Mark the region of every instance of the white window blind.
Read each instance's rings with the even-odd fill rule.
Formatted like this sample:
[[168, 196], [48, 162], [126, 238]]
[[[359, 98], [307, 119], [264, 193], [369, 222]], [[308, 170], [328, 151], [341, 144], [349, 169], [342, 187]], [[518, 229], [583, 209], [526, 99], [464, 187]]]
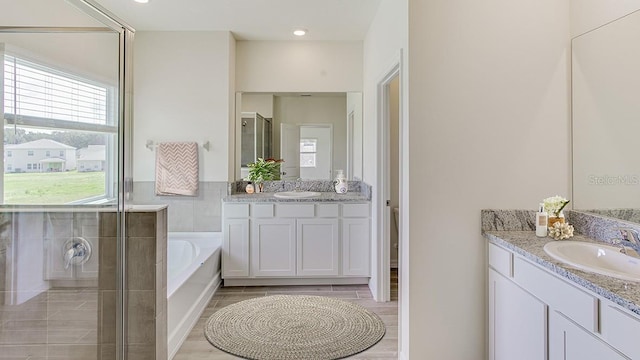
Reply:
[[27, 125], [95, 131], [105, 131], [109, 132], [113, 130], [109, 120], [109, 88], [80, 78], [76, 75], [67, 73], [6, 54], [4, 58], [4, 110], [6, 120], [10, 123], [16, 122]]

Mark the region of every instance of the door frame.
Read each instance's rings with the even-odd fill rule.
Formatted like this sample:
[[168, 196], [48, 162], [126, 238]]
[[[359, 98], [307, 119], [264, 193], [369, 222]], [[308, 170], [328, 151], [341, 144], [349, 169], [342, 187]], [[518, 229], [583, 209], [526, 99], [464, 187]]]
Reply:
[[[385, 302], [390, 301], [390, 233], [391, 227], [389, 206], [386, 201], [390, 199], [390, 145], [389, 130], [390, 126], [389, 91], [389, 85], [394, 78], [398, 77], [400, 84], [399, 88], [400, 108], [399, 135], [402, 140], [406, 125], [403, 115], [403, 84], [402, 51], [379, 79], [376, 88], [377, 130], [377, 170], [376, 177], [379, 190], [377, 194], [377, 204], [375, 209], [378, 221], [374, 229], [376, 248], [374, 263], [376, 264], [375, 274], [376, 276], [375, 297], [377, 301]], [[403, 223], [406, 205], [403, 199], [404, 186], [404, 165], [406, 154], [403, 142], [400, 140], [401, 146], [399, 153], [401, 160], [399, 166], [399, 192], [400, 224]], [[407, 245], [403, 235], [402, 226], [399, 226], [398, 242], [399, 246], [398, 251], [399, 281], [402, 268], [406, 268], [405, 260], [402, 255], [402, 247]]]

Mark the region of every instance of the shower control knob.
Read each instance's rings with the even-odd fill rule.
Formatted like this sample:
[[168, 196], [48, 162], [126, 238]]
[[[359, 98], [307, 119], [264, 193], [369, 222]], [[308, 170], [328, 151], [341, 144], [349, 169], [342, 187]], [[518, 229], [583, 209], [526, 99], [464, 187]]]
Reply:
[[65, 270], [69, 268], [72, 265], [81, 265], [85, 263], [90, 259], [92, 251], [90, 243], [85, 239], [81, 237], [76, 237], [69, 240], [64, 244], [62, 249], [64, 265]]

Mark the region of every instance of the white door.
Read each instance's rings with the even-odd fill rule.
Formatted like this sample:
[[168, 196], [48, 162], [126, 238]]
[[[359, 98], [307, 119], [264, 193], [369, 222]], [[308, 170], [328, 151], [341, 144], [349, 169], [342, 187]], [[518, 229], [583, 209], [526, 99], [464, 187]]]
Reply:
[[297, 180], [300, 176], [300, 161], [299, 157], [300, 139], [300, 130], [299, 125], [282, 123], [281, 126], [281, 132], [280, 151], [281, 157], [284, 161], [281, 165], [281, 180]]
[[304, 179], [321, 180], [332, 180], [332, 129], [331, 125], [300, 125], [300, 177]]

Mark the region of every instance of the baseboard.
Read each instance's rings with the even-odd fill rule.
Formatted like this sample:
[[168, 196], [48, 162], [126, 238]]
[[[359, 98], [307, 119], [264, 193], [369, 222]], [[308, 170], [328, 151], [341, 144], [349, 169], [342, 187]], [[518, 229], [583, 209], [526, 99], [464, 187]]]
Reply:
[[190, 308], [187, 317], [186, 315], [170, 335], [168, 333], [168, 359], [171, 360], [176, 354], [184, 342], [211, 300], [211, 299], [222, 283], [221, 272], [218, 272], [207, 286], [205, 290]]
[[347, 278], [262, 278], [258, 279], [254, 278], [224, 278], [224, 286], [274, 286], [297, 285], [346, 285], [368, 284], [370, 278], [366, 277], [351, 277]]

